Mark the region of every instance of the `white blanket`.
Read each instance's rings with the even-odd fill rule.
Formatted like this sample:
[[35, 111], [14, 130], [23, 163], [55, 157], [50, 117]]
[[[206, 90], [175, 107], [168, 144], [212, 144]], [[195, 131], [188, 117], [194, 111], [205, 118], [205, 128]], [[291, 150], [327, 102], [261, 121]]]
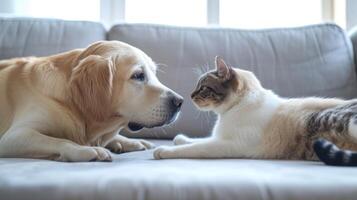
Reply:
[[13, 199], [32, 199], [36, 200], [47, 199], [83, 199], [87, 200], [96, 199], [104, 200], [109, 199], [149, 199], [156, 200], [165, 199], [169, 200], [178, 199], [278, 199], [286, 200], [301, 199], [357, 199], [357, 168], [339, 167], [330, 167], [317, 162], [256, 160], [231, 159], [213, 160], [189, 160], [185, 159], [167, 160], [153, 160], [152, 151], [146, 151], [115, 155], [113, 162], [68, 163], [30, 159], [0, 159], [0, 199], [8, 200]]

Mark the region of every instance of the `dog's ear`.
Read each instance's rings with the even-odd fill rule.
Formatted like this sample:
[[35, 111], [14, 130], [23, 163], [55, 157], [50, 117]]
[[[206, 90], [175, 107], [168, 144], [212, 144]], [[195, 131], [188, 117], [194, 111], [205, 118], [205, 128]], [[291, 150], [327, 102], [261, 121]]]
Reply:
[[74, 103], [85, 116], [86, 118], [90, 118], [96, 120], [103, 120], [110, 111], [110, 104], [112, 93], [112, 89], [114, 69], [114, 65], [110, 59], [106, 59], [100, 56], [96, 55], [91, 55], [81, 60], [77, 66], [73, 68], [70, 83], [72, 99]]

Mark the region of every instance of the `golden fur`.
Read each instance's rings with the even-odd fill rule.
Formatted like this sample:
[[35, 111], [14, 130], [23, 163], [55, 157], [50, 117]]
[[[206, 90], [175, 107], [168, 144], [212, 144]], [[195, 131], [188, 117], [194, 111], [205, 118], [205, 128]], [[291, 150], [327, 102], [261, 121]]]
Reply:
[[[162, 94], [168, 91], [155, 77], [156, 66], [147, 55], [138, 49], [122, 42], [108, 41], [102, 41], [93, 44], [85, 49], [79, 49], [47, 57], [40, 57], [18, 58], [0, 61], [0, 156], [7, 157], [21, 157], [44, 158], [66, 161], [111, 160], [110, 153], [103, 146], [115, 152], [141, 150], [154, 147], [151, 143], [141, 140], [131, 140], [119, 135], [117, 131], [126, 127], [131, 119], [144, 124], [145, 116], [139, 119], [140, 112], [147, 110], [159, 102]], [[141, 83], [131, 79], [132, 74], [137, 70], [145, 72], [148, 82]]]

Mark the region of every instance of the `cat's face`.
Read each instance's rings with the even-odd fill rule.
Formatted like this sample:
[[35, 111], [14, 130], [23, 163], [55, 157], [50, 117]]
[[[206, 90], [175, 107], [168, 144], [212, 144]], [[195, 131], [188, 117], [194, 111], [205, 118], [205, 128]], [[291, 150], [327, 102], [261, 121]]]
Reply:
[[225, 103], [232, 93], [234, 93], [237, 89], [238, 83], [236, 74], [233, 68], [226, 65], [222, 58], [216, 57], [215, 65], [216, 63], [216, 69], [203, 74], [199, 80], [195, 89], [191, 95], [191, 97], [195, 105], [201, 110], [210, 111], [214, 111], [216, 108]]

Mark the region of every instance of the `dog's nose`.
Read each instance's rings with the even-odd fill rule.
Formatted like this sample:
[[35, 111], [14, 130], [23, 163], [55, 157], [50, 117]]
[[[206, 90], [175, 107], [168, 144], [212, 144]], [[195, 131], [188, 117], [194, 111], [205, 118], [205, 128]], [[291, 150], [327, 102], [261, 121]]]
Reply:
[[179, 108], [182, 106], [184, 100], [182, 96], [181, 98], [181, 96], [170, 93], [170, 95], [169, 93], [171, 103], [174, 107]]
[[172, 101], [174, 105], [178, 108], [180, 108], [182, 106], [183, 102], [184, 101], [182, 97], [174, 97]]

